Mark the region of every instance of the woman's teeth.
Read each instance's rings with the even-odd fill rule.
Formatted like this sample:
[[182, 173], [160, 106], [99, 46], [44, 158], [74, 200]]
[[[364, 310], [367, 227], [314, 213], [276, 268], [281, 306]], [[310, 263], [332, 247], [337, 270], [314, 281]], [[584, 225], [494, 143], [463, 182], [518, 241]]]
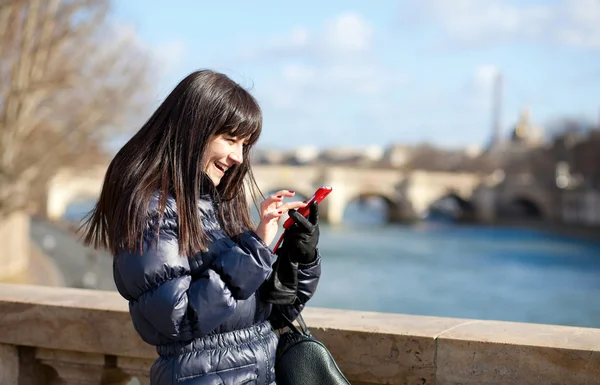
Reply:
[[227, 171], [227, 167], [222, 166], [221, 164], [215, 163], [215, 165], [221, 172], [225, 173]]

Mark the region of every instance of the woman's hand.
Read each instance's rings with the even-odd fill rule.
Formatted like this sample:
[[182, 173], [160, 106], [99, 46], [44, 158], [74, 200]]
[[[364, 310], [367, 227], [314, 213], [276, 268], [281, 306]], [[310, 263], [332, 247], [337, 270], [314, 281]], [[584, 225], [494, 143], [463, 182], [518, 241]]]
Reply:
[[295, 223], [286, 231], [282, 248], [289, 254], [290, 260], [303, 264], [310, 264], [317, 258], [317, 246], [320, 234], [319, 225], [318, 201], [313, 201], [310, 206], [310, 211], [307, 219], [295, 210], [290, 211], [289, 214]]
[[284, 197], [292, 197], [295, 195], [295, 191], [285, 190], [281, 190], [264, 200], [260, 205], [260, 217], [261, 219], [256, 230], [256, 234], [259, 235], [266, 245], [270, 246], [277, 233], [279, 225], [279, 219], [287, 212], [292, 209], [298, 209], [306, 206], [306, 203], [298, 201], [283, 204]]

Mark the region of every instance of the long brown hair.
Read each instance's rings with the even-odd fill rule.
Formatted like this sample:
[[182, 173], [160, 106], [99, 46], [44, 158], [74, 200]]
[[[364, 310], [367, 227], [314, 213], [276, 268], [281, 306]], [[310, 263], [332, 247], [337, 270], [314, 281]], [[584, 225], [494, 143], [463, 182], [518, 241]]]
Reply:
[[148, 222], [148, 206], [154, 194], [160, 191], [158, 224], [162, 222], [168, 194], [172, 194], [175, 198], [178, 218], [178, 238], [180, 254], [189, 256], [207, 248], [207, 238], [202, 227], [197, 203], [202, 189], [202, 159], [208, 144], [216, 135], [224, 134], [248, 139], [243, 152], [244, 162], [228, 169], [217, 188], [220, 202], [219, 211], [225, 232], [232, 237], [248, 229], [253, 229], [246, 193], [248, 186], [255, 202], [260, 192], [255, 182], [249, 162], [249, 151], [260, 135], [262, 127], [262, 112], [257, 102], [251, 94], [225, 75], [207, 69], [190, 74], [180, 82], [137, 133], [121, 148], [108, 167], [99, 199], [81, 227], [85, 244], [98, 248], [106, 248], [114, 254], [123, 249], [132, 251], [138, 246], [141, 252], [141, 241]]

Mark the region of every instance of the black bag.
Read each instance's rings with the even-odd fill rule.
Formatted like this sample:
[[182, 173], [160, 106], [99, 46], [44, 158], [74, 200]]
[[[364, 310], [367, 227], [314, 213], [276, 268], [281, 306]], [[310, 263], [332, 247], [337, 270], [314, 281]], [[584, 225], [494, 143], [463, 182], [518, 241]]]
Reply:
[[280, 336], [276, 353], [275, 372], [277, 385], [351, 385], [342, 373], [330, 353], [325, 346], [311, 335], [301, 315], [297, 318], [301, 331], [284, 315], [280, 312], [283, 322], [291, 329]]

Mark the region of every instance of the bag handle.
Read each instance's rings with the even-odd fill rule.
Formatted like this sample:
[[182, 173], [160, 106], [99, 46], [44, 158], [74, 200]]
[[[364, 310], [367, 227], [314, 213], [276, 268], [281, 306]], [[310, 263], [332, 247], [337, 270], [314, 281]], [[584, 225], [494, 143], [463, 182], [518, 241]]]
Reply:
[[289, 318], [280, 311], [279, 314], [283, 319], [287, 327], [288, 327], [295, 332], [299, 334], [302, 334], [307, 336], [311, 336], [311, 334], [307, 327], [307, 326], [301, 314], [298, 315], [296, 319], [297, 320], [299, 325], [300, 325], [301, 330], [299, 330]]

